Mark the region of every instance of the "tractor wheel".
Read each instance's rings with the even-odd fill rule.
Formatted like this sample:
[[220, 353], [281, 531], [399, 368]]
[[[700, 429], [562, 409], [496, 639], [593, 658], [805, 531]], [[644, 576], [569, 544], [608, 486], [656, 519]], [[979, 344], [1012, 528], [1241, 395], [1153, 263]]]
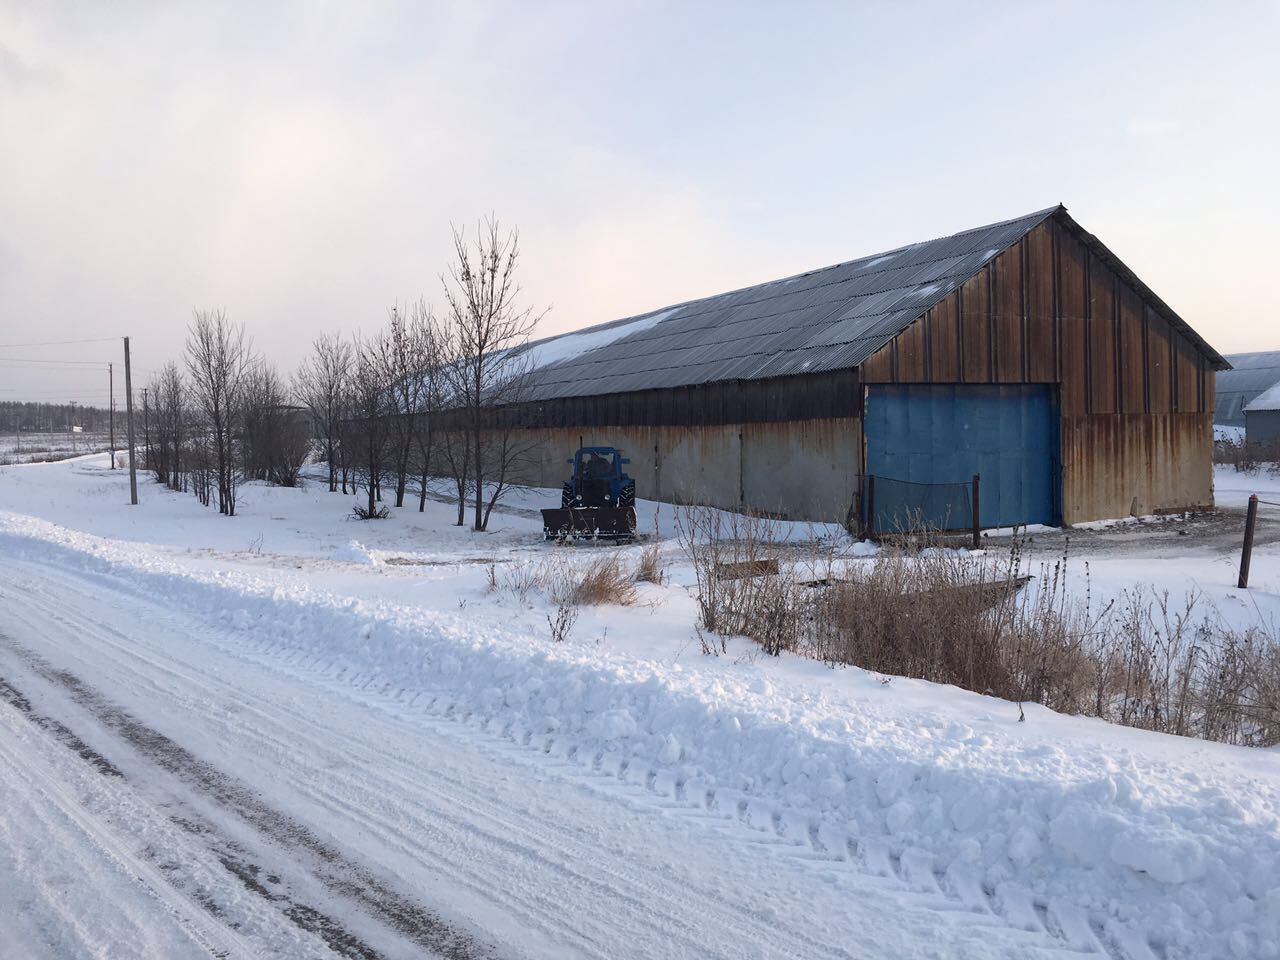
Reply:
[[572, 484], [568, 482], [563, 484], [562, 493], [562, 509], [568, 509], [572, 507], [574, 497]]
[[625, 509], [631, 509], [634, 515], [635, 499], [635, 487], [634, 480], [624, 486], [620, 492], [618, 502], [618, 507]]

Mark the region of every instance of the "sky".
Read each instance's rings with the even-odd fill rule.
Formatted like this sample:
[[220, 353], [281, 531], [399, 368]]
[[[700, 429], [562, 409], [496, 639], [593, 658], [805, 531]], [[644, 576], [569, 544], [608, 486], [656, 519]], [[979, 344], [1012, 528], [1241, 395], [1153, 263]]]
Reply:
[[1280, 208], [1280, 59], [1275, 54], [1280, 2], [745, 3], [546, 2], [530, 3], [16, 3], [0, 0], [0, 399], [106, 401], [106, 361], [122, 359], [119, 341], [27, 347], [19, 344], [131, 336], [137, 385], [180, 350], [193, 309], [220, 308], [245, 325], [259, 350], [288, 373], [320, 332], [374, 330], [392, 304], [422, 297], [439, 304], [452, 229], [490, 214], [521, 231], [523, 303], [546, 312], [539, 334], [560, 332], [1013, 217], [1061, 202], [1222, 353], [1280, 348], [1280, 322], [1269, 309]]

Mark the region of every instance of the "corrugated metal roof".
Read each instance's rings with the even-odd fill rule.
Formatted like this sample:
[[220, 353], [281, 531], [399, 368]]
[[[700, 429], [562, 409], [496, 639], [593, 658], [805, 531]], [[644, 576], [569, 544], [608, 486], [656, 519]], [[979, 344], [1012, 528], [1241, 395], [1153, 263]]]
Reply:
[[1280, 410], [1280, 382], [1278, 382], [1248, 403], [1245, 408], [1247, 412], [1270, 411]]
[[1232, 369], [1218, 373], [1216, 381], [1216, 398], [1214, 422], [1221, 425], [1244, 426], [1244, 411], [1247, 406], [1280, 382], [1280, 351], [1266, 351], [1226, 356]]
[[[859, 365], [1036, 226], [1057, 213], [1078, 230], [1059, 205], [1029, 215], [754, 286], [653, 311], [531, 344], [530, 399], [537, 400], [688, 386], [722, 380], [764, 378], [852, 368]], [[1219, 364], [1222, 359], [1191, 330], [1193, 340]], [[1168, 310], [1179, 326], [1191, 329]]]

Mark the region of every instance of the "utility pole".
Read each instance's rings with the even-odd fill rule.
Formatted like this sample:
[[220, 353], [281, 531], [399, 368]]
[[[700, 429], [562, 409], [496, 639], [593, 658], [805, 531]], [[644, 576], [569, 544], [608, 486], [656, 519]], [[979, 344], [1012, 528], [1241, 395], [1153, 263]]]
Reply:
[[127, 427], [130, 481], [131, 505], [138, 505], [136, 473], [133, 410], [131, 384], [130, 345], [128, 336], [123, 338], [124, 350], [126, 397]]
[[70, 404], [71, 411], [68, 425], [68, 429], [72, 436], [73, 455], [77, 453], [77, 449], [75, 433], [75, 401], [71, 401]]
[[110, 438], [109, 442], [110, 450], [111, 470], [116, 469], [115, 450], [114, 419], [113, 364], [108, 362], [109, 374], [109, 418]]

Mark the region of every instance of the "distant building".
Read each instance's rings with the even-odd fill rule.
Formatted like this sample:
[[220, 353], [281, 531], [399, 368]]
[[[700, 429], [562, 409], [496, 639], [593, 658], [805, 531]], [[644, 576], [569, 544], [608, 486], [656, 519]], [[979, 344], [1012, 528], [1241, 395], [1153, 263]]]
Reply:
[[1228, 355], [1224, 358], [1231, 364], [1231, 369], [1220, 372], [1217, 378], [1217, 397], [1215, 406], [1214, 423], [1221, 426], [1242, 427], [1246, 425], [1245, 409], [1254, 400], [1280, 382], [1280, 351], [1269, 351]]
[[1280, 380], [1266, 391], [1251, 400], [1245, 408], [1246, 439], [1266, 444], [1280, 444]]
[[[941, 522], [980, 474], [982, 526], [1071, 523], [1141, 513], [1190, 509], [1212, 505], [1212, 431], [1216, 373], [1230, 365], [1107, 248], [1058, 206], [1019, 218], [531, 343], [529, 401], [510, 407], [511, 423], [527, 430], [536, 454], [535, 485], [558, 486], [578, 440], [624, 448], [640, 497], [758, 511], [790, 519], [840, 521], [874, 512], [877, 530], [903, 504], [924, 507], [927, 522]], [[873, 509], [864, 478], [877, 476]]]

